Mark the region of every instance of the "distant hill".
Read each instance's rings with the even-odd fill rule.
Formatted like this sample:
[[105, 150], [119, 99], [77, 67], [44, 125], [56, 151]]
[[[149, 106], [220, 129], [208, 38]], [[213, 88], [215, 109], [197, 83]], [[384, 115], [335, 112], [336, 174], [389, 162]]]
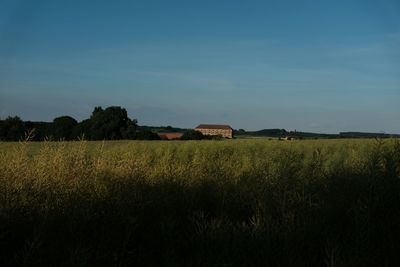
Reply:
[[329, 134], [308, 132], [292, 131], [288, 131], [284, 129], [265, 129], [257, 131], [246, 131], [241, 129], [234, 131], [234, 135], [238, 137], [270, 137], [275, 138], [292, 137], [302, 139], [308, 139], [323, 138], [327, 139], [344, 138], [400, 138], [400, 134], [371, 133], [361, 132], [341, 132], [338, 134]]
[[184, 132], [188, 130], [190, 130], [185, 128], [180, 128], [169, 126], [149, 126], [139, 125], [138, 128], [140, 130], [148, 130], [154, 132]]
[[357, 132], [342, 132], [338, 135], [341, 136], [343, 138], [400, 138], [400, 134], [393, 134], [379, 133], [375, 133]]

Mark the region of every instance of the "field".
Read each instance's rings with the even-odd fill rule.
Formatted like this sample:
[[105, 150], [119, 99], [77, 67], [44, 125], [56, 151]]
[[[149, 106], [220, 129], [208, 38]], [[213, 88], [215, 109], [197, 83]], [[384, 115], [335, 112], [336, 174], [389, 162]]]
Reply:
[[0, 266], [400, 266], [400, 142], [396, 140], [308, 140], [287, 142], [274, 140], [232, 140], [228, 141], [176, 141], [38, 142], [0, 143]]

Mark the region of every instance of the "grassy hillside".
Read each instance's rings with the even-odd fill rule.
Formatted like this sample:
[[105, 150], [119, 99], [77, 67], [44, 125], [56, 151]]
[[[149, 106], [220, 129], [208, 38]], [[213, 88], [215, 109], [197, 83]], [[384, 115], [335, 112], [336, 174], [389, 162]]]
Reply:
[[179, 141], [173, 142], [145, 141], [0, 143], [0, 266], [242, 266], [394, 266], [399, 264], [400, 231], [400, 143], [395, 140], [325, 140], [284, 142], [263, 140], [232, 140], [228, 141]]

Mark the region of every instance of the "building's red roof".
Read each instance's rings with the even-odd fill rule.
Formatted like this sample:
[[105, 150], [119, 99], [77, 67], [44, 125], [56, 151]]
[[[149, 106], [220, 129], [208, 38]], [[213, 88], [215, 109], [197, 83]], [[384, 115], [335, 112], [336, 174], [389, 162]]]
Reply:
[[209, 124], [201, 124], [197, 126], [196, 129], [217, 129], [232, 130], [232, 128], [228, 125]]
[[179, 139], [183, 134], [184, 133], [176, 132], [158, 132], [160, 133], [156, 133], [160, 136], [161, 139], [165, 139], [169, 140], [174, 139]]

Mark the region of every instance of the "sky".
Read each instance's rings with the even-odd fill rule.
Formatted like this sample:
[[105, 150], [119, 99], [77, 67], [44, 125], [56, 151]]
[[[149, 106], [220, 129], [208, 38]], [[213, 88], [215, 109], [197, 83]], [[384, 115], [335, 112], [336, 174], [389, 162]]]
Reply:
[[178, 127], [192, 128], [201, 123], [229, 124], [236, 129], [255, 130], [269, 128], [283, 128], [290, 130], [331, 133], [354, 131], [400, 133], [400, 0], [337, 0], [223, 1], [212, 0], [190, 1], [152, 1], [0, 0], [0, 118], [17, 115], [25, 120], [50, 121], [59, 116], [70, 115], [79, 121], [89, 117], [95, 106], [121, 106], [127, 109], [129, 117], [137, 119], [140, 125], [170, 125]]

